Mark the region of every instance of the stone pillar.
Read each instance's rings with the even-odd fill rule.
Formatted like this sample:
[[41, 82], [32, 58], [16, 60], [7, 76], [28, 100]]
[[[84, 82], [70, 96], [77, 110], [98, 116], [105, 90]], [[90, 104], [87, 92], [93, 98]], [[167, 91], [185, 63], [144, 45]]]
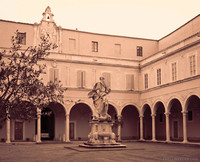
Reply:
[[170, 113], [165, 113], [166, 119], [166, 142], [170, 142], [170, 130], [169, 117]]
[[65, 142], [70, 142], [70, 140], [69, 135], [70, 137], [69, 132], [70, 131], [69, 128], [70, 124], [69, 119], [69, 114], [66, 114], [65, 117], [66, 117], [65, 124]]
[[188, 142], [187, 139], [187, 111], [182, 111], [183, 117], [183, 143], [187, 143]]
[[37, 134], [36, 141], [37, 143], [41, 143], [41, 111], [38, 107], [37, 112]]
[[11, 143], [10, 136], [10, 116], [8, 112], [6, 115], [6, 143]]
[[145, 116], [141, 115], [140, 118], [140, 140], [143, 141], [144, 140], [143, 133], [143, 117]]
[[156, 114], [152, 114], [151, 117], [152, 115], [152, 141], [156, 141], [156, 135], [155, 122], [155, 118]]
[[118, 137], [117, 141], [121, 141], [121, 120], [122, 116], [120, 115], [116, 116], [118, 117], [119, 124], [118, 125], [118, 129], [117, 132], [118, 130], [117, 134], [118, 132]]

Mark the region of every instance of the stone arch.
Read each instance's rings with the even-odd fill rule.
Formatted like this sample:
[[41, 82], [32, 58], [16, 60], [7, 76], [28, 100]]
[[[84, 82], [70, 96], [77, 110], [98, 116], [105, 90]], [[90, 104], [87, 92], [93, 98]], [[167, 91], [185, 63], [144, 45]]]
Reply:
[[165, 108], [165, 113], [166, 111], [166, 109], [165, 102], [159, 98], [160, 99], [156, 99], [152, 105], [152, 114], [155, 114], [157, 110], [156, 104], [161, 103], [163, 104]]
[[[142, 108], [141, 108], [140, 114], [142, 116], [144, 115], [144, 112], [145, 112], [146, 108], [149, 107], [151, 112], [152, 112], [152, 109], [151, 107], [150, 104], [147, 103], [143, 104]], [[152, 113], [151, 113], [152, 114]]]
[[183, 106], [184, 104], [183, 111], [186, 112], [187, 112], [187, 108], [189, 99], [191, 96], [198, 96], [196, 97], [200, 98], [200, 94], [193, 92], [191, 93], [189, 93], [185, 98], [183, 102], [184, 103]]
[[119, 115], [121, 115], [123, 110], [125, 107], [131, 105], [129, 106], [133, 106], [137, 109], [139, 116], [140, 114], [140, 109], [138, 108], [139, 106], [137, 104], [130, 102], [128, 103], [127, 103], [121, 106], [122, 109], [121, 110], [119, 113]]
[[109, 105], [112, 105], [114, 107], [117, 114], [118, 115], [120, 115], [119, 112], [120, 111], [119, 106], [114, 103], [115, 102], [109, 101], [108, 100]]
[[170, 105], [173, 99], [174, 100], [178, 100], [180, 102], [182, 109], [183, 112], [183, 101], [180, 96], [175, 95], [177, 96], [172, 96], [167, 100], [166, 109], [166, 113], [170, 112]]
[[132, 104], [125, 104], [121, 112], [122, 118], [122, 122], [121, 135], [121, 139], [139, 139], [140, 135], [140, 122], [139, 115], [140, 113], [138, 108]]
[[87, 140], [88, 135], [90, 131], [89, 121], [91, 121], [93, 113], [91, 107], [87, 104], [83, 102], [79, 102], [72, 105], [74, 106], [70, 108], [69, 117], [69, 136], [70, 140]]
[[[66, 111], [65, 107], [61, 103], [55, 102], [51, 102], [44, 108], [43, 108], [42, 112], [45, 113], [41, 115], [41, 138], [46, 139], [55, 140], [59, 140], [59, 141], [63, 139], [64, 138], [65, 130], [65, 117]], [[48, 118], [48, 112], [50, 112], [50, 116]], [[51, 110], [52, 112], [54, 114], [51, 114]], [[47, 115], [44, 114], [47, 112]]]
[[95, 109], [94, 111], [93, 104], [92, 106], [89, 102], [85, 101], [82, 101], [82, 100], [79, 102], [73, 102], [67, 107], [69, 107], [67, 112], [68, 112], [69, 115], [70, 113], [72, 108], [77, 104], [82, 103], [87, 105], [90, 109], [92, 113], [93, 116], [95, 113]]

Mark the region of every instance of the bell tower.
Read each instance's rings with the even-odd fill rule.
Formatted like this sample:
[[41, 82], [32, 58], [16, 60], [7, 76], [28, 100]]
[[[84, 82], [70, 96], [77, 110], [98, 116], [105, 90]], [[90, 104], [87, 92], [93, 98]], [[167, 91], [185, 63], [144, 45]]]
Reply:
[[54, 22], [53, 17], [54, 15], [51, 11], [50, 7], [48, 6], [43, 14], [43, 18], [42, 21], [47, 21]]

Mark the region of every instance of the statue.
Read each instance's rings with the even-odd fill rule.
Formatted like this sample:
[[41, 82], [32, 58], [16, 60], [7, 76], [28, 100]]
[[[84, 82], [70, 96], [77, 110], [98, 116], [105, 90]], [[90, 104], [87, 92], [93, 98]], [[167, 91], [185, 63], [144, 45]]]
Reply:
[[101, 121], [108, 120], [108, 121], [111, 120], [111, 116], [107, 113], [108, 109], [108, 101], [106, 97], [106, 95], [110, 93], [111, 91], [111, 89], [107, 87], [107, 86], [104, 81], [104, 78], [102, 77], [100, 77], [100, 82], [98, 82], [94, 85], [93, 90], [88, 93], [88, 97], [93, 99], [93, 103], [95, 107], [98, 114], [98, 115], [99, 116], [94, 118], [97, 119]]
[[79, 145], [80, 147], [91, 148], [125, 148], [126, 146], [119, 143], [117, 143], [115, 139], [116, 137], [115, 133], [112, 132], [112, 127], [114, 123], [111, 119], [111, 116], [107, 113], [108, 111], [108, 101], [106, 97], [106, 95], [110, 93], [111, 91], [111, 89], [105, 84], [104, 79], [103, 77], [100, 77], [100, 82], [97, 82], [94, 86], [92, 90], [88, 93], [88, 97], [93, 99], [93, 102], [94, 106], [96, 109], [98, 116], [94, 116], [94, 118], [89, 122], [91, 127], [91, 131], [88, 135], [88, 141], [84, 143]]

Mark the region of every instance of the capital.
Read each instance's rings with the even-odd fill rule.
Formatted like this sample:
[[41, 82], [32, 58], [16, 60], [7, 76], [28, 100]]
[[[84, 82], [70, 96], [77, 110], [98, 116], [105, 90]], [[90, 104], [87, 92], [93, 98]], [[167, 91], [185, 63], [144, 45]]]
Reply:
[[185, 115], [189, 112], [187, 111], [181, 111], [182, 114]]
[[152, 117], [155, 117], [157, 115], [155, 114], [151, 114]]
[[167, 116], [168, 116], [172, 113], [168, 112], [163, 113]]

